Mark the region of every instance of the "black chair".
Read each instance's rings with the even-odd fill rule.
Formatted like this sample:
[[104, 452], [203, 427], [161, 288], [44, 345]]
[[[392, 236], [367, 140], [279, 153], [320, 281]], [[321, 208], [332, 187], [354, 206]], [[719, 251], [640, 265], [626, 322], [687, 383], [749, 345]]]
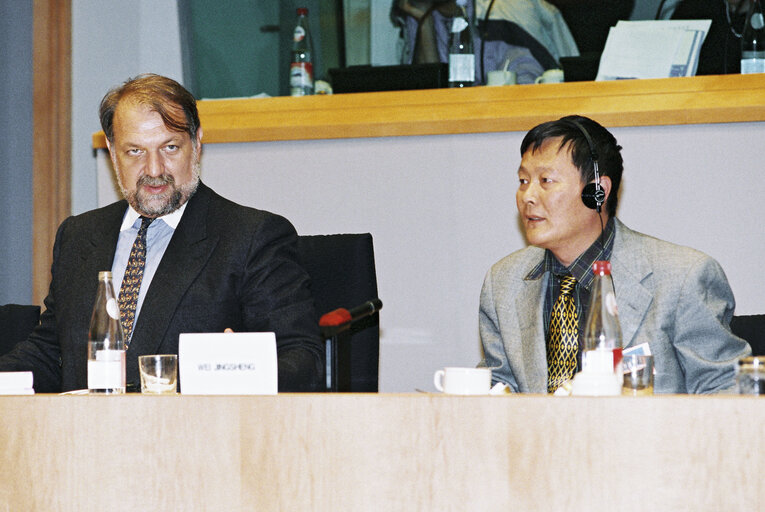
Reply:
[[751, 345], [753, 355], [758, 356], [765, 355], [765, 314], [760, 314], [756, 315], [751, 315], [733, 316], [730, 326], [733, 333], [737, 336], [747, 341]]
[[[312, 280], [312, 292], [315, 301], [318, 323], [321, 316], [339, 308], [353, 308], [378, 297], [372, 237], [369, 233], [298, 236], [298, 254]], [[329, 337], [336, 333], [334, 343], [328, 343], [328, 349], [337, 351], [328, 355], [327, 391], [377, 392], [379, 368], [379, 314], [375, 312], [352, 324], [350, 328], [337, 333], [323, 332]], [[337, 360], [336, 366], [331, 365], [333, 358]]]
[[21, 341], [26, 340], [30, 333], [39, 322], [40, 312], [40, 306], [30, 305], [7, 304], [0, 306], [0, 355], [3, 355], [11, 351], [14, 346]]

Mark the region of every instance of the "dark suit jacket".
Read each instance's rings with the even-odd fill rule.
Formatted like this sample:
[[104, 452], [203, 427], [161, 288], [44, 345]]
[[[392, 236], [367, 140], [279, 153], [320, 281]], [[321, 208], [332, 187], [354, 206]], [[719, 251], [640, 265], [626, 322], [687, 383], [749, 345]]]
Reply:
[[[242, 206], [225, 199], [201, 183], [190, 200], [146, 294], [134, 331], [127, 358], [127, 382], [139, 383], [137, 357], [146, 354], [177, 353], [180, 332], [222, 332], [226, 327], [245, 332], [276, 332], [280, 391], [318, 390], [324, 373], [323, 355], [308, 276], [297, 260], [295, 230], [288, 220], [271, 213]], [[14, 351], [0, 359], [0, 371], [33, 370], [36, 392], [56, 392], [87, 388], [86, 351], [90, 318], [95, 298], [98, 272], [111, 269], [120, 227], [127, 205], [125, 200], [67, 219], [59, 226], [54, 247], [51, 283], [40, 325]]]

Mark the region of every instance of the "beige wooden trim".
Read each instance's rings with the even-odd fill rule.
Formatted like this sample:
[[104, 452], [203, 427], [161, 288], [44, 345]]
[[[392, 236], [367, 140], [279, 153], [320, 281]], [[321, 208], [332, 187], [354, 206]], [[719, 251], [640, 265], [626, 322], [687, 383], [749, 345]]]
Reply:
[[53, 244], [57, 227], [70, 213], [71, 207], [71, 125], [71, 0], [35, 0], [33, 7], [33, 53], [34, 71], [33, 114], [34, 118], [33, 167], [33, 282], [32, 299], [34, 303], [41, 304], [48, 291]]
[[[759, 121], [765, 120], [765, 75], [722, 75], [683, 78], [489, 87], [345, 94], [296, 98], [235, 99], [199, 101], [199, 108], [204, 130], [204, 143], [214, 143], [471, 133], [514, 131], [524, 131], [541, 122], [576, 113], [591, 117], [607, 126], [639, 126]], [[93, 134], [93, 147], [105, 148], [103, 132]]]
[[0, 468], [0, 500], [8, 511], [73, 511], [132, 510], [203, 511], [574, 511], [602, 512], [762, 510], [765, 497], [761, 478], [765, 469], [765, 399], [751, 396], [676, 396], [632, 397], [465, 396], [316, 393], [269, 396], [66, 396], [0, 397]]

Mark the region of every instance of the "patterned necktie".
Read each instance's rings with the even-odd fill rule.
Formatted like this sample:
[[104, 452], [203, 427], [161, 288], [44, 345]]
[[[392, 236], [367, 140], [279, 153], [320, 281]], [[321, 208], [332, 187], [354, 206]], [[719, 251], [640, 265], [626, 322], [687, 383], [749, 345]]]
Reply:
[[149, 225], [154, 219], [145, 217], [141, 217], [142, 222], [131, 250], [122, 283], [118, 299], [121, 315], [121, 321], [126, 340], [126, 346], [131, 338], [139, 292], [144, 271], [146, 255], [146, 233]]
[[553, 306], [551, 313], [547, 351], [548, 377], [548, 392], [553, 393], [559, 387], [573, 376], [576, 369], [576, 358], [578, 350], [578, 317], [573, 292], [577, 280], [572, 276], [566, 276], [561, 279], [560, 293]]

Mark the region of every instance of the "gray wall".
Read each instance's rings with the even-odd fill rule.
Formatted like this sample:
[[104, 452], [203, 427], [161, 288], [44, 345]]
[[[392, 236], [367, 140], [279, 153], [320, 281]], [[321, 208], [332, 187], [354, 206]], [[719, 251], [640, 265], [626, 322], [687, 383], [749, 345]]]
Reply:
[[[92, 134], [100, 129], [96, 112], [100, 99], [109, 88], [136, 74], [150, 71], [166, 75], [178, 80], [182, 79], [176, 0], [72, 0], [72, 213], [79, 213], [97, 207], [97, 186], [91, 139]], [[32, 59], [33, 31], [33, 0], [0, 0], [0, 125], [3, 135], [0, 139], [0, 260], [0, 303], [29, 303], [32, 299], [32, 283], [33, 147], [33, 82]]]
[[[479, 295], [484, 275], [493, 262], [525, 245], [514, 200], [523, 132], [224, 144], [208, 144], [203, 152], [202, 179], [219, 193], [233, 201], [284, 214], [301, 234], [371, 232], [374, 238], [378, 290], [384, 306], [380, 319], [380, 391], [387, 392], [433, 390], [432, 374], [440, 366], [473, 366], [479, 361], [478, 324]], [[760, 179], [765, 123], [744, 123], [613, 128], [612, 132], [624, 149], [625, 171], [620, 194], [619, 218], [634, 229], [706, 252], [723, 265], [736, 298], [738, 314], [761, 313], [765, 308], [762, 297], [765, 275], [756, 270], [765, 251], [765, 240], [755, 220], [765, 218], [765, 180]], [[97, 152], [106, 191], [113, 190], [111, 169], [105, 151]], [[112, 202], [116, 196], [104, 194], [102, 204]]]
[[[477, 300], [483, 273], [494, 260], [523, 245], [513, 203], [520, 133], [265, 143], [250, 145], [256, 157], [241, 160], [235, 145], [210, 145], [205, 156], [204, 179], [229, 198], [286, 214], [301, 232], [373, 231], [378, 256], [380, 293], [386, 307], [382, 316], [381, 391], [429, 388], [433, 370], [447, 364], [474, 364], [477, 357]], [[719, 259], [729, 276], [741, 313], [762, 312], [763, 276], [756, 271], [759, 256], [765, 252], [765, 241], [754, 219], [765, 216], [760, 198], [765, 194], [765, 182], [760, 176], [765, 122], [674, 127], [621, 128], [614, 131], [625, 148], [626, 168], [620, 215], [631, 227], [699, 248]], [[91, 134], [99, 129], [96, 109], [106, 89], [140, 72], [151, 71], [182, 79], [176, 4], [174, 0], [73, 0], [72, 200], [74, 213], [97, 207], [99, 192], [104, 201], [113, 200], [97, 188], [96, 164], [91, 146]], [[2, 259], [0, 290], [31, 294], [31, 270], [8, 270], [8, 266], [31, 261], [31, 239], [14, 250], [15, 227], [30, 222], [20, 233], [31, 232], [31, 1], [0, 0], [0, 94], [0, 122], [27, 119], [30, 130], [24, 137], [17, 121], [0, 141], [0, 184], [1, 202], [0, 247], [11, 255]], [[366, 186], [371, 203], [315, 201], [319, 194], [310, 179], [340, 195], [362, 175], [374, 178]], [[27, 92], [26, 114], [6, 111], [15, 90]], [[29, 68], [8, 72], [9, 53]], [[99, 152], [104, 184], [110, 188], [105, 152]], [[6, 192], [15, 185], [11, 178], [24, 177], [20, 194]], [[292, 174], [294, 161], [311, 162], [299, 175]], [[6, 278], [26, 276], [26, 284], [10, 284]], [[24, 98], [13, 97], [13, 108], [20, 109]], [[358, 188], [345, 196], [356, 197]]]
[[182, 82], [178, 12], [175, 0], [73, 0], [72, 8], [72, 213], [80, 213], [97, 207], [97, 185], [91, 138], [100, 128], [97, 111], [100, 100], [108, 89], [139, 73], [152, 72], [165, 75]]
[[[206, 146], [202, 179], [232, 200], [285, 214], [302, 234], [371, 231], [375, 238], [380, 295], [383, 300], [380, 389], [385, 392], [432, 388], [432, 371], [444, 365], [474, 365], [478, 358], [477, 327], [478, 296], [483, 276], [491, 263], [525, 244], [517, 223], [514, 201], [520, 132], [498, 134], [275, 142], [242, 145], [218, 144]], [[701, 249], [718, 259], [728, 274], [742, 314], [761, 312], [765, 277], [753, 271], [765, 249], [765, 240], [750, 220], [765, 217], [765, 181], [759, 178], [765, 122], [615, 129], [615, 134], [624, 147], [626, 166], [619, 214], [631, 227], [669, 240]], [[73, 30], [73, 209], [83, 211], [111, 201], [116, 198], [106, 153], [99, 150], [102, 188], [98, 188], [90, 135], [99, 129], [95, 110], [105, 89], [139, 72], [153, 71], [181, 79], [179, 36], [171, 31], [176, 10], [174, 0], [107, 1], [73, 0]], [[307, 163], [296, 170], [295, 161]]]
[[33, 138], [32, 28], [33, 21], [31, 0], [0, 0], [0, 134], [0, 191], [0, 279], [0, 303], [30, 303], [32, 282], [32, 210], [33, 182], [32, 176], [33, 156], [32, 142]]

